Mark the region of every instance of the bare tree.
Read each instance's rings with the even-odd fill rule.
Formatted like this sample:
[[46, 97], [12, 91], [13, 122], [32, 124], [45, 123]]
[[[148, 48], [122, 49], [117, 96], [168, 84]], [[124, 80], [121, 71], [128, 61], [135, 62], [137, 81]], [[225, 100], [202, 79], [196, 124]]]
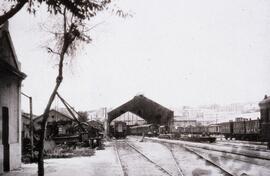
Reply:
[[[47, 51], [52, 54], [59, 58], [58, 69], [58, 74], [56, 78], [56, 83], [54, 88], [51, 94], [43, 114], [43, 119], [41, 125], [41, 131], [39, 148], [38, 161], [38, 176], [44, 176], [44, 143], [45, 139], [46, 129], [47, 120], [49, 116], [49, 111], [57, 93], [57, 91], [62, 82], [63, 78], [63, 65], [64, 61], [67, 56], [74, 56], [80, 44], [87, 43], [91, 42], [91, 37], [85, 33], [90, 30], [89, 29], [83, 19], [77, 18], [73, 13], [68, 13], [65, 7], [62, 14], [61, 12], [62, 19], [62, 23], [60, 27], [60, 31], [51, 32], [53, 33], [56, 44], [54, 48], [50, 47], [47, 47]], [[101, 4], [96, 10], [101, 10], [105, 4]]]
[[[85, 33], [93, 28], [87, 28], [85, 21], [96, 15], [98, 11], [104, 10], [106, 5], [112, 1], [108, 0], [65, 0], [4, 0], [10, 5], [10, 9], [4, 12], [2, 15], [0, 13], [0, 25], [4, 23], [11, 18], [16, 14], [28, 3], [27, 9], [29, 13], [34, 14], [41, 4], [46, 4], [48, 8], [48, 12], [51, 14], [58, 15], [62, 16], [60, 31], [52, 32], [54, 36], [56, 43], [56, 47], [46, 47], [47, 51], [52, 54], [59, 58], [58, 67], [58, 74], [56, 78], [56, 83], [52, 92], [50, 96], [47, 104], [43, 114], [43, 119], [41, 125], [41, 130], [39, 147], [38, 158], [38, 176], [44, 176], [44, 145], [46, 130], [47, 120], [49, 116], [49, 111], [57, 93], [57, 91], [61, 84], [63, 79], [63, 66], [66, 56], [72, 56], [76, 53], [78, 46], [82, 43], [87, 43], [91, 42], [91, 37]], [[132, 16], [127, 13], [125, 13], [121, 10], [112, 9], [112, 12], [121, 17]]]

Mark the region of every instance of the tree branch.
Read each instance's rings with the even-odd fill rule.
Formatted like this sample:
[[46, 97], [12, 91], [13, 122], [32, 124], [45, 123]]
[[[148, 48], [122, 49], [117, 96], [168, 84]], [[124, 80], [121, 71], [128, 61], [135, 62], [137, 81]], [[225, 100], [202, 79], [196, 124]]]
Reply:
[[7, 20], [14, 16], [18, 11], [22, 9], [22, 7], [29, 1], [25, 0], [19, 0], [17, 4], [8, 11], [4, 13], [4, 14], [0, 16], [0, 25], [4, 24]]

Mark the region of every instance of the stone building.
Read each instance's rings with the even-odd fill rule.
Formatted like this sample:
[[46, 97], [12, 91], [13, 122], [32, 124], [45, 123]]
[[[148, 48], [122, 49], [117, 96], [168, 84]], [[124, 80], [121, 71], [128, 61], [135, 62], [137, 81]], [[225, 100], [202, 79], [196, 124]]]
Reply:
[[20, 64], [17, 59], [10, 35], [8, 29], [8, 23], [4, 23], [6, 24], [0, 26], [0, 173], [12, 170], [20, 167], [21, 163], [21, 117], [20, 97], [21, 95], [21, 84], [22, 80], [27, 76], [20, 71]]
[[182, 127], [197, 126], [198, 124], [199, 123], [195, 120], [174, 120], [173, 124], [175, 125], [173, 126]]

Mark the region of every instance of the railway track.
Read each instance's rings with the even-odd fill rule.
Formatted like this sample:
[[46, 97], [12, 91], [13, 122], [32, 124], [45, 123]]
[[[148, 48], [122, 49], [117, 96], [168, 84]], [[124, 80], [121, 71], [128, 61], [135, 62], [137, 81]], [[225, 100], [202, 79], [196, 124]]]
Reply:
[[[182, 147], [187, 151], [196, 155], [200, 158], [204, 160], [211, 165], [217, 168], [223, 172], [226, 176], [236, 176], [225, 169], [208, 159], [206, 158], [202, 155], [188, 147], [184, 146], [180, 146]], [[166, 146], [171, 153], [173, 157], [173, 158], [177, 164], [179, 172], [180, 174], [181, 172], [181, 176], [184, 176], [182, 169], [181, 169], [178, 161], [172, 149], [172, 147], [169, 147], [167, 143], [167, 145], [163, 143], [161, 143], [165, 146]]]
[[[270, 159], [266, 157], [262, 156], [251, 155], [249, 154], [242, 153], [231, 151], [218, 150], [211, 148], [211, 149], [203, 147], [195, 147], [194, 145], [194, 148], [200, 148], [206, 150], [220, 152], [230, 154], [241, 156], [245, 156], [244, 157], [257, 159], [266, 160], [270, 161]], [[233, 147], [236, 149], [237, 149], [237, 147]]]
[[117, 142], [115, 141], [114, 147], [116, 152], [117, 158], [119, 162], [121, 167], [122, 173], [123, 176], [128, 176], [127, 170], [126, 170], [120, 157], [119, 152], [117, 146]]
[[[124, 143], [131, 148], [137, 153], [141, 156], [148, 162], [152, 164], [160, 171], [165, 174], [169, 176], [173, 176], [170, 172], [165, 169], [157, 163], [152, 160], [139, 150], [133, 145], [126, 141], [121, 141], [123, 143]], [[121, 157], [117, 148], [117, 143], [119, 143], [120, 141], [116, 141], [115, 143], [115, 147], [117, 155], [118, 158], [121, 164], [122, 169], [123, 173], [124, 176], [128, 176], [127, 170], [125, 168], [123, 164], [123, 160], [122, 162]]]
[[160, 170], [164, 173], [170, 176], [174, 176], [172, 174], [168, 172], [168, 171], [158, 164], [152, 160], [143, 153], [136, 148], [136, 147], [125, 141], [126, 144], [132, 148], [138, 153], [142, 156], [148, 161], [153, 164], [158, 168], [160, 169], [158, 170]]
[[177, 159], [176, 158], [175, 154], [174, 153], [171, 148], [170, 148], [167, 146], [166, 146], [170, 152], [172, 156], [172, 157], [174, 160], [176, 164], [177, 169], [180, 176], [184, 176], [183, 172]]
[[192, 153], [193, 153], [199, 157], [203, 159], [210, 164], [218, 168], [222, 171], [228, 176], [235, 176], [235, 175], [228, 171], [212, 161], [208, 159], [202, 155], [192, 149], [188, 147], [183, 146], [186, 150]]
[[[123, 173], [124, 176], [128, 176], [128, 172], [123, 163], [125, 162], [122, 160], [118, 150], [117, 144], [122, 143], [122, 145], [124, 143], [125, 148], [127, 146], [144, 158], [146, 161], [152, 164], [160, 171], [165, 175], [173, 176], [173, 175], [170, 171], [166, 169], [159, 164], [154, 161], [150, 158], [144, 153], [142, 152], [135, 146], [129, 142], [125, 141], [115, 141], [115, 148], [119, 162], [120, 162]], [[192, 154], [193, 155], [195, 154], [197, 157], [201, 158], [201, 162], [205, 161], [209, 165], [210, 165], [214, 168], [215, 168], [219, 171], [221, 175], [231, 176], [235, 176], [234, 174], [229, 171], [228, 171], [214, 162], [205, 157], [201, 154], [190, 147], [184, 146], [178, 146], [183, 148], [183, 151], [187, 151], [187, 152]], [[181, 168], [181, 164], [179, 162], [177, 158], [177, 156], [174, 152], [172, 146], [168, 146], [168, 144], [160, 143], [164, 146], [169, 150], [173, 159], [178, 172], [177, 175], [181, 176], [185, 176], [185, 174]], [[176, 171], [174, 174], [175, 175], [176, 175]]]
[[[247, 153], [243, 153], [245, 152], [240, 153], [236, 151], [231, 151], [219, 149], [214, 149], [212, 146], [211, 148], [199, 146], [192, 146], [190, 147], [196, 148], [200, 148], [206, 150], [220, 152], [224, 153], [237, 155], [239, 156], [243, 156], [249, 158], [259, 159], [262, 160], [266, 160], [270, 161], [270, 158], [266, 156], [262, 155], [256, 156], [258, 155], [254, 155]], [[153, 141], [159, 142], [162, 143], [176, 144], [177, 145], [177, 143], [169, 142], [165, 141], [153, 140], [148, 138], [148, 140]], [[183, 146], [186, 144], [178, 144], [178, 145]], [[256, 151], [254, 150], [248, 149], [251, 151]], [[231, 147], [234, 148], [238, 148], [236, 147]], [[261, 151], [264, 152], [266, 151]], [[217, 144], [216, 146], [218, 146]]]
[[245, 143], [241, 144], [240, 142], [235, 143], [237, 142], [230, 142], [232, 143], [218, 141], [217, 143], [216, 143], [212, 145], [222, 146], [226, 146], [234, 148], [238, 148], [241, 147], [241, 148], [253, 151], [258, 151], [267, 152], [270, 151], [266, 148], [268, 147], [262, 144], [261, 145], [253, 144], [247, 145], [249, 144], [243, 144]]

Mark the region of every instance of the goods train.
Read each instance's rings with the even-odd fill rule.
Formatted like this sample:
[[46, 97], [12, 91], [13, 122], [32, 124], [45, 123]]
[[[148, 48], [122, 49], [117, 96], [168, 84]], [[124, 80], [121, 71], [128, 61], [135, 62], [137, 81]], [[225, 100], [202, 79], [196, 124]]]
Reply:
[[129, 131], [125, 122], [116, 122], [111, 130], [113, 136], [117, 138], [125, 138], [128, 130], [130, 135], [143, 135], [151, 137], [155, 136], [159, 136], [160, 138], [175, 139], [181, 139], [200, 142], [213, 142], [216, 140], [215, 135], [223, 135], [226, 139], [230, 138], [234, 138], [237, 140], [262, 141], [266, 140], [262, 138], [261, 123], [260, 119], [253, 120], [243, 119], [238, 120], [209, 125], [207, 126], [201, 125], [195, 126], [179, 127], [175, 127], [163, 126], [165, 125], [160, 126], [153, 124], [149, 124], [130, 127]]
[[217, 124], [213, 124], [208, 126], [199, 125], [201, 126], [199, 126], [177, 127], [177, 128], [173, 130], [173, 133], [179, 136], [184, 135], [190, 135], [194, 136], [198, 135], [202, 136], [206, 136], [223, 135], [226, 139], [230, 138], [234, 138], [237, 140], [263, 141], [262, 140], [261, 135], [261, 123], [259, 119], [253, 120], [243, 119], [241, 120], [240, 120], [225, 122]]
[[161, 139], [162, 138], [179, 139], [188, 141], [199, 142], [211, 142], [209, 143], [215, 142], [216, 138], [211, 136], [207, 133], [207, 127], [205, 126], [190, 126], [186, 127], [175, 127], [171, 128], [171, 134], [173, 135], [168, 135], [160, 134]]
[[127, 124], [125, 122], [121, 121], [115, 121], [114, 125], [110, 127], [110, 129], [112, 136], [116, 138], [117, 139], [121, 138], [125, 138], [127, 134]]
[[158, 125], [152, 124], [145, 124], [147, 125], [142, 125], [130, 127], [130, 134], [133, 135], [145, 135], [150, 137], [157, 136], [158, 134]]
[[238, 121], [233, 121], [217, 124], [215, 129], [208, 130], [208, 133], [211, 134], [218, 134], [225, 135], [223, 136], [227, 139], [230, 138], [234, 138], [238, 140], [243, 140], [258, 141], [262, 141], [261, 134], [261, 123], [260, 119], [253, 120], [249, 120], [245, 119], [244, 120]]

